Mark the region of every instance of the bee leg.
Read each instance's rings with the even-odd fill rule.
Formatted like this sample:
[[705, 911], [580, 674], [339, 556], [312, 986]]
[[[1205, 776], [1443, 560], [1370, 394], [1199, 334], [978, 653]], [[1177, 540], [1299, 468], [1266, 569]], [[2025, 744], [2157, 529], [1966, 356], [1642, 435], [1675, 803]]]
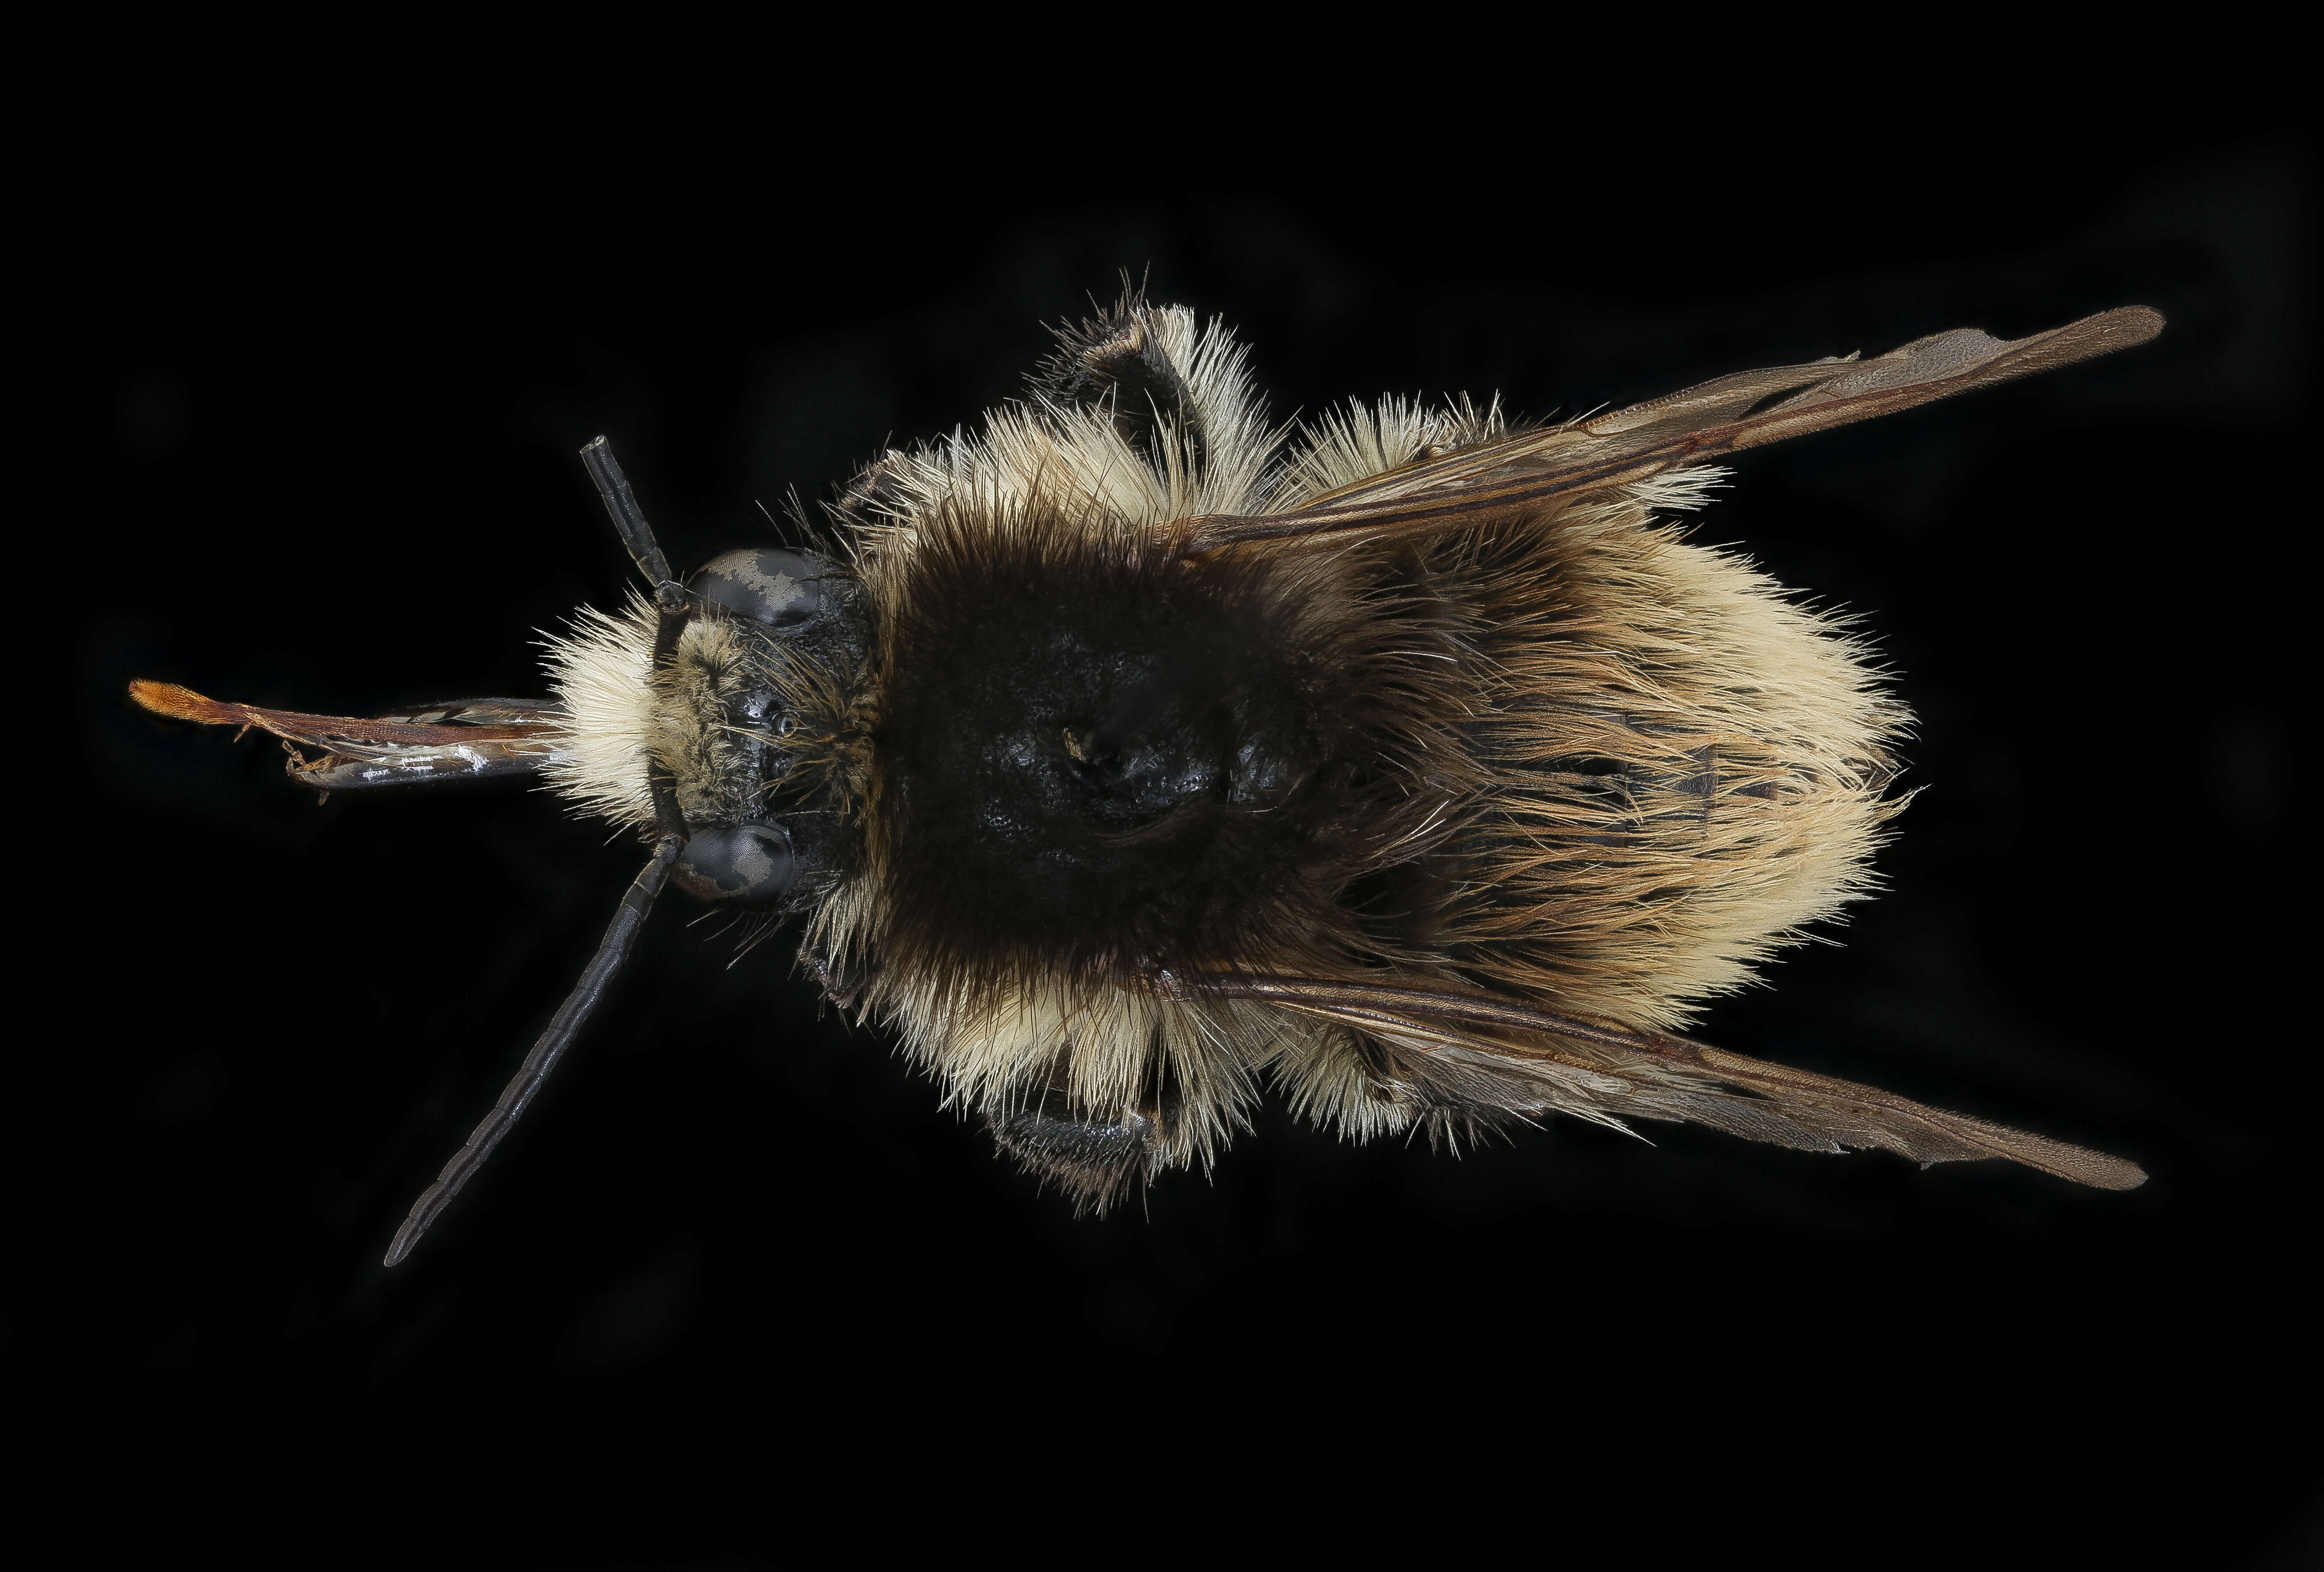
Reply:
[[1161, 1145], [1162, 1126], [1156, 1111], [1127, 1108], [1111, 1121], [1074, 1117], [1063, 1094], [1049, 1090], [1035, 1104], [986, 1118], [999, 1148], [1028, 1172], [1056, 1185], [1074, 1200], [1076, 1210], [1104, 1214], [1134, 1184], [1141, 1184], [1149, 1174]]
[[1060, 333], [1060, 348], [1042, 364], [1032, 382], [1037, 397], [1072, 409], [1106, 411], [1116, 429], [1139, 453], [1151, 460], [1171, 433], [1189, 444], [1198, 463], [1208, 446], [1194, 396], [1162, 340], [1158, 312], [1146, 306], [1140, 295], [1133, 292], [1100, 316]]
[[901, 514], [908, 500], [896, 473], [898, 455], [891, 452], [866, 465], [844, 488], [829, 510], [836, 523], [852, 531], [866, 530]]

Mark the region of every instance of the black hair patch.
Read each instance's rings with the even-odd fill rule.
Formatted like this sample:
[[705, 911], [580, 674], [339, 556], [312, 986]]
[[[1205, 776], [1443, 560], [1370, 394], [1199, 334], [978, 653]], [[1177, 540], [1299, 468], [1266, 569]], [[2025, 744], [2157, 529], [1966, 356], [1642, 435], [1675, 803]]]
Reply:
[[1218, 553], [1197, 563], [1061, 514], [1001, 517], [956, 510], [924, 524], [912, 577], [895, 598], [881, 638], [884, 697], [876, 731], [887, 841], [884, 953], [967, 988], [1064, 968], [1194, 970], [1252, 952], [1333, 958], [1378, 948], [1345, 900], [1360, 875], [1427, 850], [1426, 820], [1460, 783], [1443, 777], [1447, 739], [1438, 722], [1443, 660], [1413, 659], [1414, 630], [1383, 615], [1362, 562], [1350, 555]]

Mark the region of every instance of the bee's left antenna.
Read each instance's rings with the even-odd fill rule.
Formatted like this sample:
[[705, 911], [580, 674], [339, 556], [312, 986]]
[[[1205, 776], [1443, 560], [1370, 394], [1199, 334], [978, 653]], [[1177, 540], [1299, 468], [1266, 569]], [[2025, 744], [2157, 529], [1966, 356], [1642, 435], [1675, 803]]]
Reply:
[[637, 504], [629, 483], [605, 437], [601, 434], [579, 451], [616, 529], [639, 569], [653, 587], [657, 606], [666, 614], [678, 614], [686, 609], [685, 591], [674, 577], [652, 529]]
[[444, 1168], [437, 1181], [417, 1199], [392, 1243], [383, 1263], [391, 1268], [401, 1262], [515, 1124], [587, 1021], [635, 947], [650, 908], [685, 844], [678, 835], [660, 838], [653, 856], [625, 893], [595, 956], [488, 1115]]
[[[636, 502], [630, 485], [604, 436], [599, 435], [580, 450], [580, 455], [596, 486], [614, 526], [641, 574], [652, 586], [659, 615], [651, 658], [652, 668], [659, 671], [669, 663], [687, 623], [688, 601], [685, 588], [676, 581], [653, 530]], [[689, 833], [667, 767], [649, 759], [649, 785], [654, 804], [657, 830], [664, 836], [686, 837]]]

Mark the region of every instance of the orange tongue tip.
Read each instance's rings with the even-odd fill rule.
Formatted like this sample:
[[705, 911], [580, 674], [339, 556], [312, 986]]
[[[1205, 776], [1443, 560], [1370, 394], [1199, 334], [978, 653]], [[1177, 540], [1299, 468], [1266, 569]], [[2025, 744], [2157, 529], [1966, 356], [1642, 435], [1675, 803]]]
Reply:
[[180, 685], [142, 679], [132, 680], [128, 689], [131, 699], [150, 712], [202, 723], [220, 724], [246, 723], [248, 718], [240, 712], [242, 707], [220, 703]]

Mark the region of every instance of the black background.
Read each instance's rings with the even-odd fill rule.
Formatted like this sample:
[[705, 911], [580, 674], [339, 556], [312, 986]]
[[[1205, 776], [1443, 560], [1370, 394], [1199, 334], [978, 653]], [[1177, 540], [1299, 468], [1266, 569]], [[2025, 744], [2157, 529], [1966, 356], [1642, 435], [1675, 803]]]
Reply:
[[[33, 833], [66, 872], [35, 909], [65, 1024], [33, 1044], [17, 1147], [39, 1159], [0, 1356], [18, 1388], [62, 1396], [56, 1456], [115, 1501], [93, 1531], [406, 1567], [759, 1566], [935, 1536], [972, 1552], [1139, 1558], [1261, 1511], [1282, 1536], [1523, 1533], [1542, 1554], [1610, 1531], [1638, 1558], [1689, 1543], [1789, 1556], [2298, 1566], [2317, 1456], [2304, 1313], [2316, 1184], [2292, 985], [2310, 928], [2292, 871], [2312, 362], [2310, 144], [2305, 130], [2246, 116], [2175, 124], [2124, 112], [2023, 134], [2012, 153], [1931, 140], [1637, 179], [1642, 153], [1346, 150], [1241, 165], [1208, 149], [947, 180], [1005, 132], [963, 124], [886, 163], [768, 123], [756, 179], [683, 179], [661, 158], [608, 157], [592, 192], [544, 129], [468, 159], [302, 147], [275, 128], [213, 160], [157, 145], [63, 291], [74, 505], [21, 525], [67, 567], [68, 811]], [[1709, 376], [1979, 326], [2009, 337], [2133, 301], [2164, 311], [2166, 336], [2128, 354], [1745, 459], [1699, 538], [1740, 544], [1785, 583], [1864, 617], [1922, 721], [1886, 894], [1703, 1021], [1708, 1040], [2135, 1157], [2153, 1177], [2135, 1193], [2088, 1192], [2020, 1169], [1808, 1155], [1656, 1126], [1652, 1147], [1569, 1120], [1464, 1158], [1335, 1143], [1268, 1110], [1211, 1178], [1174, 1176], [1127, 1216], [1075, 1222], [864, 1031], [824, 1016], [778, 944], [740, 964], [672, 904], [616, 997], [518, 1134], [405, 1267], [377, 1264], [402, 1210], [484, 1108], [588, 952], [641, 853], [514, 785], [315, 802], [282, 780], [272, 745], [136, 714], [121, 692], [138, 675], [276, 706], [364, 713], [409, 701], [540, 690], [533, 631], [622, 593], [626, 565], [573, 453], [607, 432], [675, 560], [765, 538], [756, 502], [822, 494], [883, 444], [932, 437], [1016, 391], [1047, 336], [1125, 270], [1240, 328], [1278, 413], [1362, 394], [1495, 391], [1533, 415], [1650, 397]]]

